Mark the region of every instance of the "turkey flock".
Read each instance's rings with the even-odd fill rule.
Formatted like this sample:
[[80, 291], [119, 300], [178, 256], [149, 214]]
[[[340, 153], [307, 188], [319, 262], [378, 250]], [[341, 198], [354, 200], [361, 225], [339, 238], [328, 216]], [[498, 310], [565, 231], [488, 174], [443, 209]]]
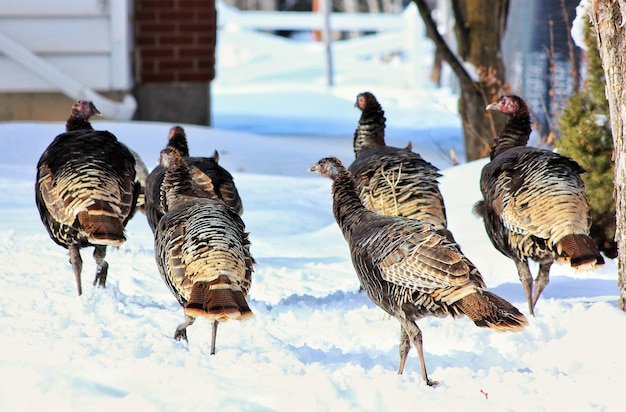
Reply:
[[[171, 126], [158, 157], [158, 165], [150, 172], [138, 154], [117, 139], [111, 131], [93, 129], [89, 119], [100, 113], [90, 101], [78, 101], [72, 106], [64, 132], [55, 137], [38, 160], [34, 197], [42, 222], [53, 242], [67, 249], [79, 296], [83, 293], [81, 248], [92, 247], [96, 268], [93, 286], [105, 287], [110, 268], [105, 259], [107, 246], [118, 247], [127, 241], [125, 227], [138, 210], [145, 216], [154, 239], [155, 270], [183, 309], [184, 321], [175, 327], [173, 338], [188, 342], [187, 328], [200, 316], [212, 323], [210, 354], [215, 354], [217, 329], [220, 322], [249, 319], [253, 314], [247, 300], [255, 264], [243, 217], [243, 203], [231, 174], [220, 165], [217, 150], [210, 157], [191, 156], [185, 131], [180, 125]], [[400, 324], [399, 362], [397, 373], [402, 374], [412, 345], [417, 350], [422, 377], [428, 387], [439, 384], [427, 374], [422, 335], [416, 321], [428, 316], [458, 318], [464, 315], [478, 327], [497, 331], [520, 332], [530, 321], [512, 304], [489, 290], [482, 274], [464, 253], [448, 228], [444, 200], [439, 188], [440, 170], [412, 150], [412, 144], [399, 148], [385, 144], [386, 119], [381, 105], [370, 91], [358, 94], [355, 105], [361, 113], [353, 137], [354, 158], [346, 167], [338, 157], [325, 157], [307, 169], [331, 180], [332, 212], [348, 246], [355, 271], [362, 290], [372, 302]], [[528, 314], [534, 316], [536, 303], [549, 282], [550, 268], [556, 260], [587, 271], [605, 263], [589, 233], [591, 222], [589, 202], [581, 176], [584, 171], [574, 160], [550, 151], [527, 146], [531, 130], [530, 113], [523, 99], [510, 94], [487, 106], [486, 110], [501, 112], [510, 117], [491, 145], [490, 160], [483, 168], [479, 183], [482, 196], [474, 205], [474, 213], [481, 218], [494, 248], [513, 261], [528, 302]], [[539, 272], [533, 280], [528, 260], [538, 263]], [[121, 268], [111, 268], [113, 275], [123, 272]]]

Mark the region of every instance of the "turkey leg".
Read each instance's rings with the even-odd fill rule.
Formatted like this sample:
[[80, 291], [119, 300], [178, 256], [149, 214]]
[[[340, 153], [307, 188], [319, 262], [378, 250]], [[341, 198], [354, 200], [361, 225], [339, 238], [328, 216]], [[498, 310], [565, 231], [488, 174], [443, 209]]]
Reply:
[[216, 338], [218, 323], [217, 319], [216, 321], [215, 319], [212, 324], [212, 330], [211, 349], [210, 354], [213, 355], [215, 354]]
[[[428, 386], [435, 386], [440, 383], [437, 381], [431, 381], [428, 376], [425, 364], [423, 349], [422, 337], [422, 333], [418, 326], [414, 322], [404, 319], [403, 319], [402, 323], [405, 335], [406, 333], [413, 344], [416, 348], [420, 362], [422, 377], [425, 382]], [[401, 363], [406, 362], [406, 354], [403, 362], [401, 359]], [[408, 351], [405, 352], [408, 354]]]
[[535, 280], [534, 285], [535, 289], [532, 302], [532, 306], [533, 310], [535, 305], [537, 302], [542, 292], [549, 282], [549, 272], [553, 262], [549, 262], [545, 263], [541, 263], [539, 266], [539, 272]]
[[403, 326], [401, 326], [400, 337], [399, 352], [400, 358], [400, 362], [398, 367], [397, 374], [402, 374], [403, 372], [407, 357], [411, 347], [410, 339], [408, 334]]
[[529, 313], [534, 316], [533, 291], [533, 280], [532, 275], [529, 268], [527, 260], [516, 261], [516, 264], [520, 281], [521, 281], [523, 287], [527, 298]]
[[96, 275], [93, 283], [94, 287], [97, 283], [101, 287], [105, 287], [108, 270], [108, 263], [104, 259], [106, 255], [106, 246], [100, 245], [94, 247], [95, 248], [93, 255], [97, 265]]
[[69, 260], [72, 267], [74, 273], [79, 296], [82, 295], [81, 275], [82, 269], [82, 260], [79, 249], [78, 245], [68, 245], [69, 255]]
[[178, 341], [183, 340], [187, 342], [188, 341], [186, 332], [186, 328], [191, 325], [195, 322], [195, 318], [191, 316], [185, 314], [185, 322], [182, 323], [178, 325], [175, 332], [174, 339]]

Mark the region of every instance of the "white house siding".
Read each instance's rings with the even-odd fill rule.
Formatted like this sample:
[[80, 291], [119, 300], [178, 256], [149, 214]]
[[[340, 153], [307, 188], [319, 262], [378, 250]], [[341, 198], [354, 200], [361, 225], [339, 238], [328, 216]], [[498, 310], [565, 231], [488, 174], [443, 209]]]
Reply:
[[[0, 5], [0, 37], [26, 49], [85, 87], [100, 91], [124, 91], [132, 88], [131, 53], [132, 33], [130, 29], [131, 13], [130, 0], [1, 0]], [[0, 92], [34, 92], [59, 91], [60, 87], [47, 81], [32, 67], [26, 67], [0, 51]]]

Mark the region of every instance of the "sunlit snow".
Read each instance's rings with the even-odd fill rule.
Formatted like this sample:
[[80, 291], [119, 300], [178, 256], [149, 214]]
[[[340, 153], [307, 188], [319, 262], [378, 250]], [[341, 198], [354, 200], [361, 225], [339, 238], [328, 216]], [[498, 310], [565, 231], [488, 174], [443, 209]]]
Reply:
[[[358, 93], [368, 89], [378, 97], [387, 116], [388, 144], [404, 147], [411, 140], [414, 150], [443, 170], [441, 185], [451, 229], [466, 255], [477, 265], [489, 287], [527, 313], [526, 301], [513, 263], [493, 248], [479, 219], [472, 214], [472, 204], [480, 199], [479, 174], [486, 160], [451, 166], [450, 149], [464, 158], [455, 94], [425, 82], [417, 89], [402, 82], [406, 74], [402, 60], [337, 66], [337, 86], [325, 87], [322, 54], [312, 52], [309, 69], [276, 76], [268, 63], [253, 81], [238, 77], [237, 65], [255, 64], [249, 57], [271, 58], [253, 43], [229, 44], [227, 35], [219, 37], [218, 77], [213, 86], [213, 128], [185, 125], [192, 156], [211, 155], [217, 148], [221, 164], [232, 172], [244, 204], [243, 218], [251, 235], [252, 253], [258, 263], [249, 297], [255, 315], [251, 320], [221, 324], [217, 338], [217, 354], [209, 356], [210, 323], [200, 320], [188, 329], [189, 344], [172, 340], [175, 328], [184, 319], [182, 310], [160, 277], [155, 262], [152, 234], [144, 216], [138, 213], [127, 226], [128, 241], [118, 249], [108, 248], [109, 276], [106, 290], [91, 287], [95, 266], [89, 249], [83, 249], [85, 295], [78, 297], [66, 250], [51, 241], [39, 219], [34, 200], [35, 167], [40, 154], [64, 127], [64, 121], [0, 123], [0, 404], [1, 411], [295, 411], [475, 410], [488, 411], [623, 410], [621, 389], [626, 387], [626, 315], [618, 309], [617, 267], [612, 260], [595, 273], [577, 273], [560, 263], [553, 266], [551, 279], [526, 330], [511, 335], [478, 329], [468, 319], [424, 319], [418, 323], [423, 330], [426, 362], [431, 377], [442, 384], [428, 388], [421, 379], [415, 350], [410, 353], [404, 375], [397, 376], [399, 325], [371, 303], [360, 290], [347, 247], [331, 213], [330, 181], [305, 171], [322, 156], [335, 155], [349, 163], [353, 160], [352, 137], [360, 112], [352, 106]], [[139, 153], [152, 169], [172, 124], [96, 121], [94, 127], [108, 130]], [[424, 78], [432, 55], [431, 47], [423, 54]]]

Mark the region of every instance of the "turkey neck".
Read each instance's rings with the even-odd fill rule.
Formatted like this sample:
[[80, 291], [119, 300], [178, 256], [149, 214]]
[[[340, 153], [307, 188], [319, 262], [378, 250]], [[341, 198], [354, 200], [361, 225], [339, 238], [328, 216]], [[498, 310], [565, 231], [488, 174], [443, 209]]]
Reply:
[[85, 130], [83, 129], [93, 130], [93, 128], [89, 121], [77, 116], [69, 117], [66, 123], [66, 131], [68, 132], [78, 130]]
[[334, 179], [332, 188], [333, 196], [333, 213], [338, 224], [342, 230], [346, 239], [350, 238], [352, 228], [362, 220], [364, 215], [369, 212], [363, 205], [358, 197], [352, 177], [345, 168], [340, 170]]
[[385, 146], [384, 136], [386, 119], [384, 116], [384, 112], [380, 106], [381, 105], [375, 104], [364, 108], [359, 120], [359, 124], [355, 132], [353, 144], [355, 154], [358, 158], [359, 153], [368, 148], [380, 146]]
[[179, 151], [180, 155], [184, 157], [189, 157], [189, 151], [186, 136], [178, 134], [176, 134], [169, 139], [168, 146], [172, 147]]
[[501, 153], [511, 148], [519, 146], [526, 146], [531, 132], [530, 115], [527, 107], [524, 106], [519, 108], [515, 115], [509, 119], [495, 140], [491, 148], [491, 161]]
[[164, 211], [168, 211], [175, 207], [177, 203], [189, 197], [194, 195], [192, 184], [192, 179], [187, 165], [180, 158], [171, 165], [166, 170], [163, 182], [161, 186], [161, 205]]

